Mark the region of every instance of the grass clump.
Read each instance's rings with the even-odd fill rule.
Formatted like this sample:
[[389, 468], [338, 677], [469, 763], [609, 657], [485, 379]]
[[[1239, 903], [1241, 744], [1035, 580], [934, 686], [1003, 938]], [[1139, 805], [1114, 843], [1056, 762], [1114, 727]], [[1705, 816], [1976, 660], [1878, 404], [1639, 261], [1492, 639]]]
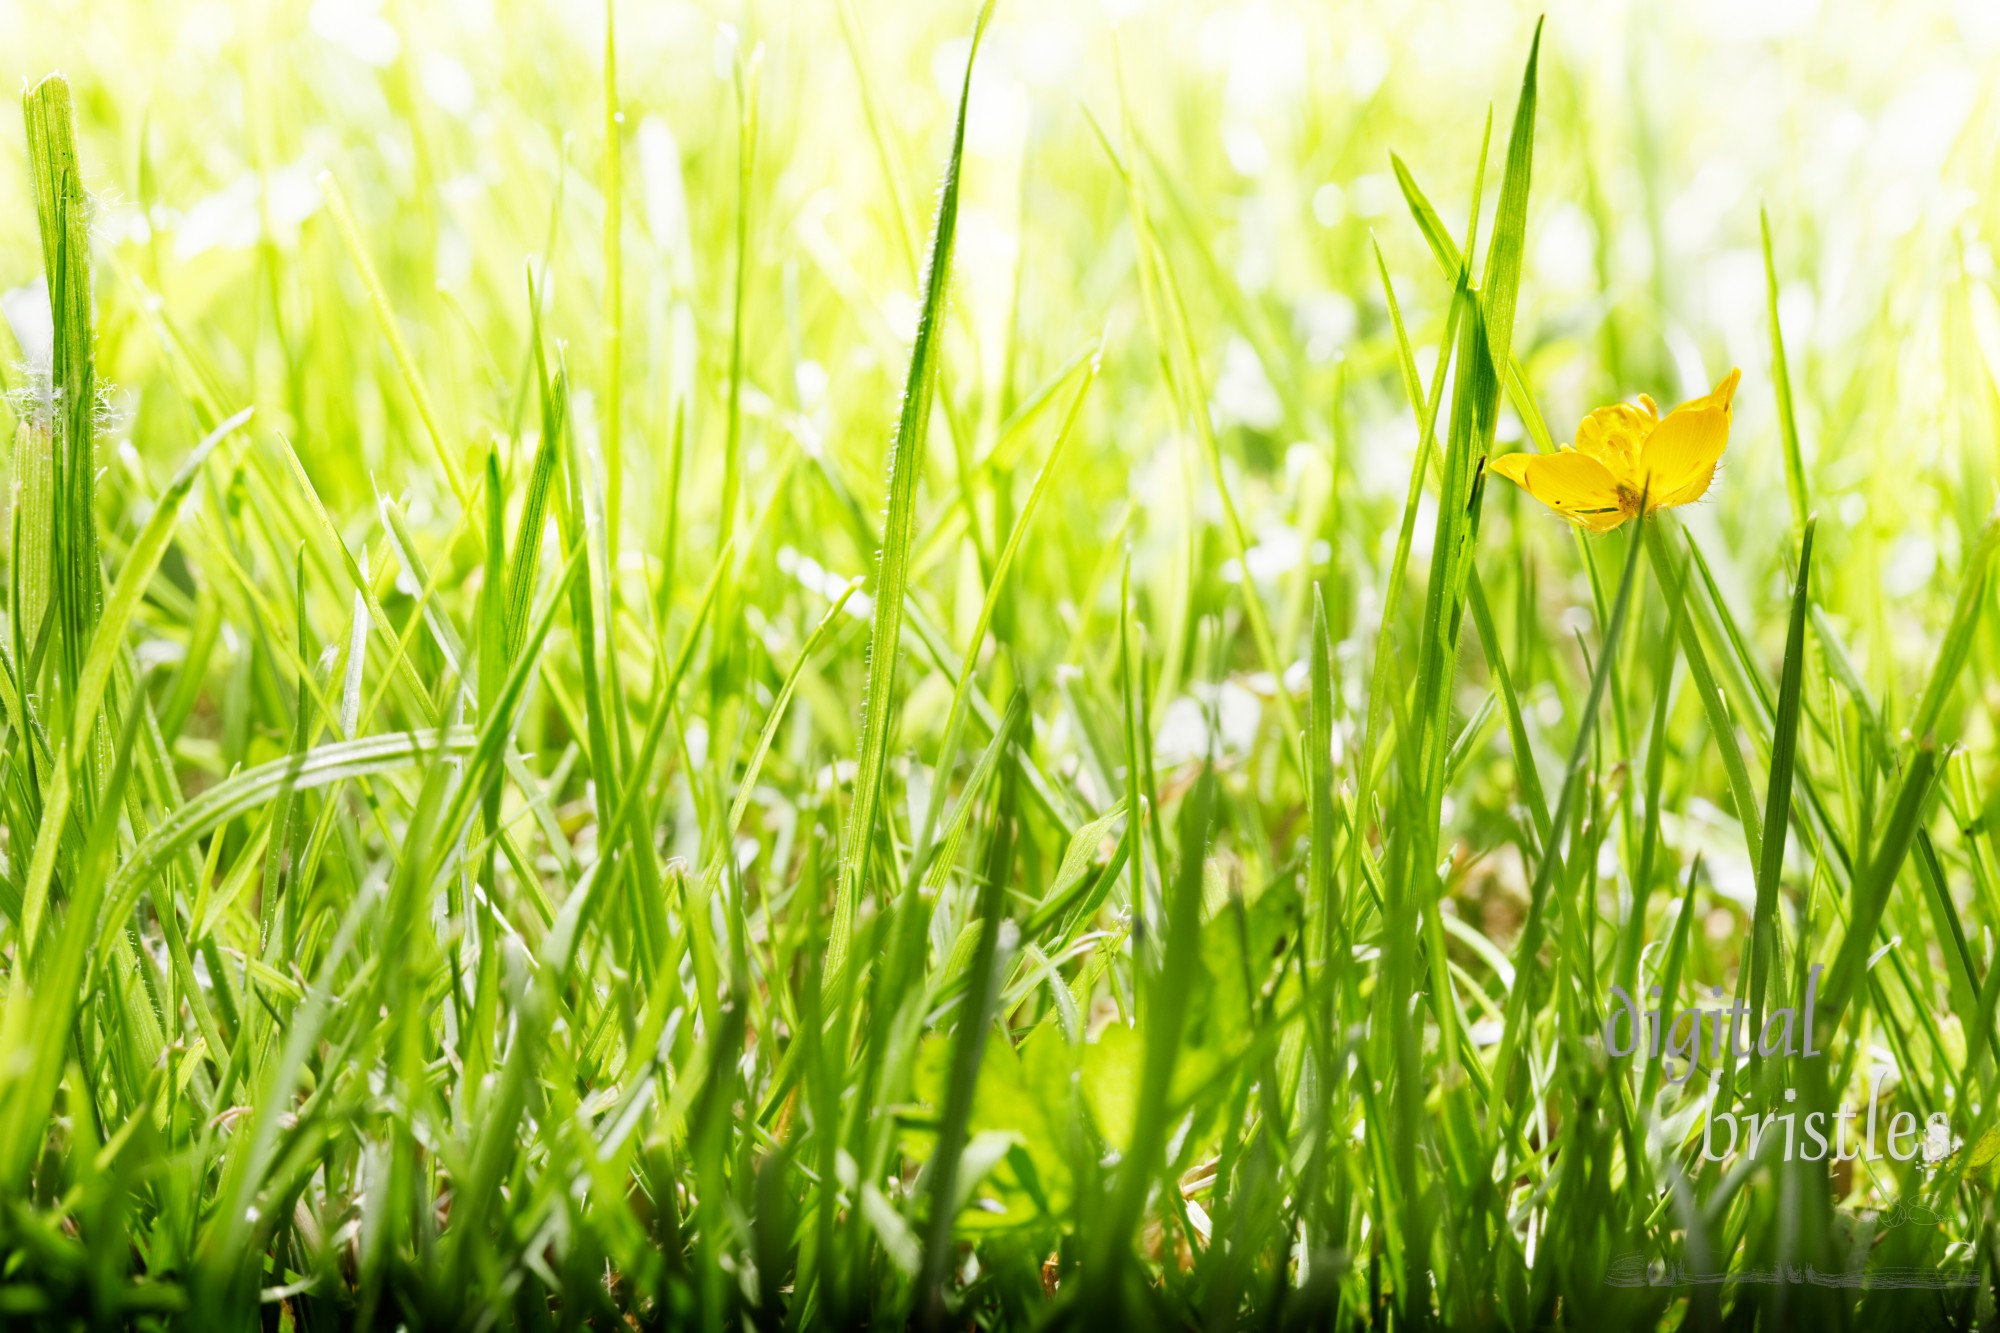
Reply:
[[[1414, 65], [1414, 26], [1363, 93], [1215, 85], [1171, 14], [1096, 35], [1105, 65], [1058, 100], [1031, 86], [1028, 34], [1078, 31], [1081, 18], [989, 4], [949, 20], [851, 6], [714, 35], [683, 15], [521, 13], [511, 48], [484, 56], [422, 16], [311, 14], [309, 39], [264, 14], [189, 61], [221, 82], [128, 126], [113, 76], [147, 38], [27, 87], [18, 230], [5, 243], [14, 446], [0, 697], [0, 1317], [43, 1327], [1397, 1327], [1962, 1326], [1991, 1319], [1998, 923], [1993, 808], [1995, 301], [1990, 209], [1965, 206], [1946, 277], [1915, 221], [1895, 253], [1902, 278], [1946, 293], [1896, 375], [1933, 387], [1934, 474], [1870, 433], [1912, 390], [1865, 367], [1895, 349], [1886, 325], [1793, 336], [1797, 264], [1833, 262], [1805, 184], [1730, 223], [1749, 271], [1747, 336], [1669, 290], [1667, 193], [1687, 166], [1641, 79], [1630, 163], [1585, 49], [1529, 20], [1461, 46], [1496, 92], [1523, 66], [1502, 139]], [[1491, 478], [1496, 455], [1553, 451], [1588, 404], [1707, 383], [1741, 359], [1736, 440], [1701, 505], [1633, 502], [1589, 533]], [[1709, 1154], [1718, 1125], [1828, 1125], [1853, 1106], [1902, 1155]], [[1773, 1047], [1676, 1046], [1677, 1013], [1793, 1022]], [[1660, 1013], [1665, 1057], [1605, 1039], [1637, 1007]], [[226, 134], [200, 118], [223, 83], [240, 98]], [[1979, 159], [1971, 119], [1939, 169]], [[940, 180], [927, 238], [910, 201]]]

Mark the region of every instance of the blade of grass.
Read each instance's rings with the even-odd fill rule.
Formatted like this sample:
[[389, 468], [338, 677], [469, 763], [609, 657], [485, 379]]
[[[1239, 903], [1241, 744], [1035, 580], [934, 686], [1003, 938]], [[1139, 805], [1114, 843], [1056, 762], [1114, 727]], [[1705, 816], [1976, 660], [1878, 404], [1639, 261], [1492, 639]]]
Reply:
[[[1552, 837], [1538, 863], [1530, 889], [1528, 911], [1515, 952], [1516, 980], [1508, 995], [1508, 1014], [1491, 1084], [1493, 1103], [1490, 1111], [1496, 1121], [1516, 1119], [1520, 1111], [1509, 1108], [1515, 1067], [1525, 1035], [1523, 1029], [1539, 963], [1542, 917], [1556, 867], [1556, 837]], [[1552, 822], [1555, 831], [1567, 829], [1591, 751], [1590, 747], [1596, 715], [1617, 659], [1617, 650], [1632, 594], [1641, 547], [1646, 545], [1641, 532], [1630, 536], [1623, 571], [1567, 765]], [[1635, 521], [1650, 528], [1647, 517]]]
[[[1789, 828], [1806, 640], [1815, 520], [1809, 516], [1804, 525], [1783, 663], [1767, 790], [1762, 856], [1757, 865], [1749, 980], [1750, 1032], [1762, 1034], [1764, 998], [1776, 965], [1778, 892]], [[1753, 1054], [1752, 1081], [1763, 1057]]]
[[1779, 289], [1776, 276], [1768, 211], [1760, 206], [1759, 216], [1762, 251], [1766, 280], [1767, 316], [1770, 326], [1773, 387], [1777, 404], [1787, 489], [1795, 525], [1802, 530], [1809, 519], [1807, 490], [1789, 371], [1779, 316]]
[[[947, 1317], [946, 1276], [954, 1248], [953, 1227], [960, 1159], [965, 1148], [973, 1102], [1001, 978], [1003, 937], [1010, 922], [1004, 911], [1015, 842], [1015, 765], [1005, 764], [994, 811], [994, 823], [980, 880], [977, 911], [982, 924], [969, 972], [970, 989], [953, 1046], [952, 1064], [928, 1184], [929, 1218], [920, 1283], [919, 1327], [940, 1328]], [[1009, 709], [1010, 718], [1024, 719], [1025, 709]], [[1004, 749], [1012, 740], [1003, 734], [998, 743]]]
[[620, 526], [623, 504], [623, 242], [623, 120], [618, 91], [615, 0], [605, 0], [605, 36], [603, 58], [604, 110], [604, 154], [600, 186], [604, 201], [604, 389], [606, 485], [606, 546], [614, 556], [620, 551]]
[[985, 0], [975, 24], [923, 283], [924, 297], [906, 381], [901, 416], [889, 449], [889, 502], [875, 578], [870, 665], [860, 750], [823, 976], [825, 995], [838, 995], [846, 977], [856, 906], [866, 886], [894, 713], [897, 666], [920, 476], [932, 401], [957, 222], [959, 190], [973, 62], [991, 14], [993, 0]]
[[72, 714], [74, 721], [57, 756], [49, 791], [44, 799], [43, 821], [30, 854], [23, 898], [22, 937], [30, 955], [35, 951], [60, 841], [76, 780], [74, 775], [98, 724], [99, 709], [133, 615], [171, 541], [180, 510], [211, 451], [249, 419], [251, 409], [243, 409], [194, 446], [162, 493], [151, 517], [131, 547], [97, 623], [81, 665]]
[[349, 205], [331, 171], [321, 173], [318, 182], [337, 231], [364, 284], [375, 318], [385, 337], [426, 432], [436, 460], [461, 508], [469, 513], [474, 505], [459, 462], [444, 439], [422, 373], [407, 345], [386, 292], [374, 268]]
[[981, 649], [1004, 592], [1009, 571], [1057, 474], [1057, 467], [1074, 432], [1085, 400], [1101, 367], [1101, 354], [1092, 360], [1075, 393], [1048, 456], [1038, 473], [996, 563], [958, 673], [944, 730], [944, 738], [933, 769], [936, 776], [911, 859], [912, 875], [920, 876], [926, 868], [947, 785], [943, 779], [953, 768], [961, 742], [970, 688]]

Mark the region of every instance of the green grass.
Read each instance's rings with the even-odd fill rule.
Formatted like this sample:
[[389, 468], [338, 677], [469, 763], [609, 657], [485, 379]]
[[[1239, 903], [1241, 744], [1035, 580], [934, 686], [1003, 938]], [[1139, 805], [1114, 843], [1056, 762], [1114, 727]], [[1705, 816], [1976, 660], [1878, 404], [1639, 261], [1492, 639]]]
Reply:
[[[25, 88], [20, 152], [0, 154], [0, 265], [12, 484], [0, 653], [0, 1325], [61, 1328], [1930, 1328], [1994, 1320], [2000, 1081], [1996, 731], [2000, 334], [1992, 88], [1971, 74], [1962, 119], [1918, 99], [1993, 37], [1941, 10], [1921, 25], [1864, 10], [1771, 36], [1661, 14], [1217, 4], [1139, 7], [1115, 29], [1091, 6], [837, 4], [440, 11], [126, 6], [101, 40], [56, 10], [0, 18]], [[1572, 529], [1489, 471], [1493, 453], [1561, 444], [1586, 409], [1647, 391], [1669, 406], [1743, 366], [1730, 451], [1707, 499], [1598, 536]], [[1702, 1161], [1708, 1116], [1869, 1105], [1946, 1116], [1962, 1148], [1937, 1164]], [[1655, 985], [1667, 1003], [1810, 1013], [1823, 1054], [1703, 1058], [1694, 1078], [1604, 1046], [1605, 1016]], [[1728, 1281], [1621, 1286], [1636, 1264]], [[1767, 1280], [1806, 1267], [1866, 1285]]]

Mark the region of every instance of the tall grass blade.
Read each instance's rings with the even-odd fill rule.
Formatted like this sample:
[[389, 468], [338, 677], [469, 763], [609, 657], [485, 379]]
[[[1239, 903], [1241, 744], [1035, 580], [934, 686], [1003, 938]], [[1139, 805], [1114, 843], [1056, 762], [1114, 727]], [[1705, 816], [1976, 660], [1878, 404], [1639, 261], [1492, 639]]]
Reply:
[[1764, 821], [1763, 851], [1757, 869], [1750, 979], [1750, 1032], [1763, 1033], [1764, 997], [1775, 971], [1778, 934], [1778, 894], [1790, 824], [1794, 770], [1797, 747], [1810, 595], [1810, 581], [1815, 522], [1810, 516], [1804, 525], [1775, 719]]
[[853, 799], [846, 827], [845, 846], [828, 939], [824, 985], [827, 995], [837, 995], [846, 978], [856, 905], [866, 887], [891, 731], [895, 717], [895, 690], [904, 604], [908, 588], [919, 479], [931, 411], [958, 218], [958, 204], [973, 61], [991, 15], [993, 0], [985, 0], [975, 24], [922, 287], [924, 295], [905, 385], [900, 419], [889, 447], [889, 498], [875, 580], [869, 674]]
[[1787, 490], [1795, 525], [1803, 529], [1808, 520], [1809, 504], [1790, 374], [1779, 316], [1779, 287], [1776, 275], [1768, 210], [1759, 208], [1759, 224], [1766, 283], [1766, 310], [1771, 340], [1772, 383], [1777, 405]]

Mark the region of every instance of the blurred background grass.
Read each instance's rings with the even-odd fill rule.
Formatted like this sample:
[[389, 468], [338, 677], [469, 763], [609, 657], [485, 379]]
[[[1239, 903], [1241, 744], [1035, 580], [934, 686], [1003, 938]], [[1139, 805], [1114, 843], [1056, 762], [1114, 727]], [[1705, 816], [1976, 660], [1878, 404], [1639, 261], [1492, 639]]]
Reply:
[[[1757, 238], [1757, 207], [1769, 208], [1815, 503], [1842, 520], [1829, 555], [1884, 572], [1893, 624], [1863, 655], [1912, 636], [1896, 623], [1985, 504], [2000, 323], [1993, 295], [1993, 205], [1980, 191], [1995, 162], [2000, 19], [1965, 4], [1581, 5], [1551, 10], [1536, 205], [1530, 219], [1522, 356], [1559, 438], [1589, 406], [1644, 390], [1669, 403], [1697, 394], [1731, 364], [1750, 370], [1724, 480], [1693, 522], [1753, 533], [1784, 510]], [[157, 460], [184, 428], [144, 312], [150, 295], [268, 426], [304, 445], [314, 478], [350, 507], [379, 486], [435, 494], [421, 430], [319, 203], [318, 172], [343, 180], [452, 436], [469, 442], [512, 424], [511, 362], [526, 333], [522, 262], [556, 238], [550, 321], [578, 381], [602, 397], [601, 15], [583, 6], [23, 5], [8, 17], [9, 61], [23, 78], [61, 67], [76, 87], [97, 235], [119, 271], [99, 281], [103, 376], [116, 386], [114, 434]], [[1262, 488], [1337, 448], [1358, 502], [1395, 504], [1414, 431], [1396, 388], [1368, 239], [1379, 238], [1422, 345], [1448, 297], [1402, 207], [1386, 154], [1401, 152], [1447, 218], [1462, 216], [1481, 115], [1511, 94], [1506, 61], [1535, 16], [1531, 5], [1039, 4], [1010, 5], [974, 78], [960, 270], [947, 368], [969, 422], [995, 421], [1108, 328], [1107, 372], [1063, 531], [1116, 522], [1116, 496], [1175, 486], [1168, 418], [1140, 313], [1124, 201], [1088, 119], [1115, 122], [1114, 53], [1122, 50], [1137, 121], [1170, 186], [1160, 206], [1200, 246], [1191, 286], [1220, 422], [1237, 437], [1258, 533], [1284, 527]], [[839, 7], [662, 5], [632, 13], [618, 35], [627, 156], [625, 388], [634, 512], [657, 514], [672, 414], [687, 408], [696, 494], [717, 485], [737, 167], [728, 41], [760, 48], [758, 154], [747, 314], [751, 466], [805, 426], [865, 496], [879, 489], [882, 425], [916, 315], [912, 256], [922, 245], [966, 27], [950, 7], [855, 6], [845, 37]], [[1, 282], [38, 281], [18, 139], [0, 190]]]

